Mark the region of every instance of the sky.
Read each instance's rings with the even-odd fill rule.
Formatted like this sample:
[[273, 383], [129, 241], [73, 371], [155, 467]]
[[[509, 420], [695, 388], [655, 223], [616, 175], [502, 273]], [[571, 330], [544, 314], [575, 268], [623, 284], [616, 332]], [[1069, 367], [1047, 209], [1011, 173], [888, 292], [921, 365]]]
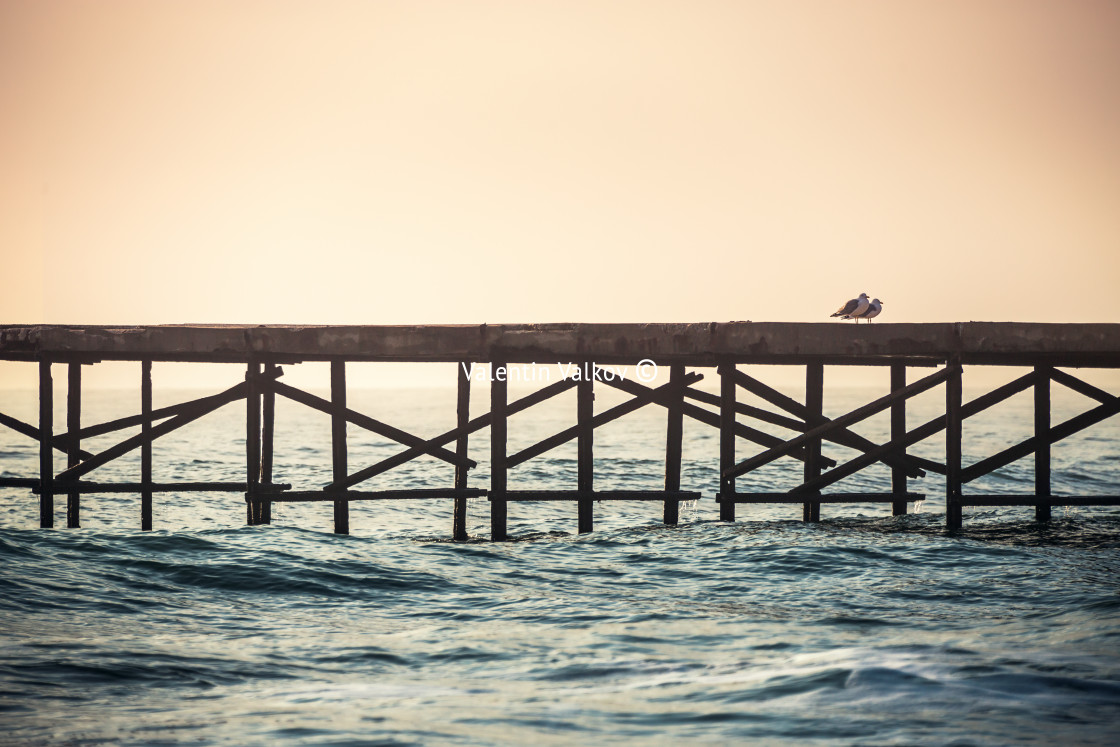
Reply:
[[0, 323], [145, 324], [170, 323], [325, 323], [358, 324], [686, 321], [824, 321], [844, 301], [864, 291], [885, 301], [879, 322], [970, 321], [1120, 322], [1120, 3], [1102, 1], [940, 0], [594, 2], [179, 0], [6, 0], [0, 6], [0, 243], [6, 277]]

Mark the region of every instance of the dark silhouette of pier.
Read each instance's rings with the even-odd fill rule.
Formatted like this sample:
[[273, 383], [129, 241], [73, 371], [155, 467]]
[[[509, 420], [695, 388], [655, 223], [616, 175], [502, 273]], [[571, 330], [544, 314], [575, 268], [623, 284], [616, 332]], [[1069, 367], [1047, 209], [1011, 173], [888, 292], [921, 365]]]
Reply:
[[[1078, 378], [1063, 368], [1120, 368], [1120, 324], [951, 323], [854, 325], [734, 322], [730, 323], [361, 326], [224, 325], [112, 326], [0, 326], [0, 360], [39, 363], [39, 422], [36, 427], [0, 412], [0, 423], [40, 442], [39, 475], [0, 479], [0, 486], [26, 487], [39, 495], [40, 526], [53, 526], [54, 495], [67, 496], [67, 527], [79, 527], [81, 494], [139, 493], [141, 528], [152, 528], [153, 495], [166, 492], [224, 491], [244, 494], [249, 524], [269, 524], [273, 502], [320, 501], [333, 503], [335, 532], [349, 532], [349, 503], [358, 500], [440, 499], [453, 501], [453, 538], [466, 539], [466, 499], [489, 497], [492, 539], [505, 539], [509, 501], [574, 501], [579, 532], [592, 531], [594, 501], [647, 501], [661, 503], [664, 523], [677, 524], [679, 501], [700, 499], [701, 493], [681, 490], [682, 421], [686, 416], [719, 430], [719, 503], [721, 520], [734, 521], [740, 503], [801, 503], [805, 521], [819, 521], [822, 503], [884, 503], [898, 516], [926, 495], [909, 491], [910, 482], [932, 472], [945, 475], [947, 528], [959, 528], [968, 506], [1033, 506], [1038, 520], [1048, 520], [1053, 506], [1120, 505], [1120, 496], [1053, 496], [1051, 490], [1050, 446], [1120, 412], [1120, 398]], [[433, 438], [413, 434], [347, 407], [347, 362], [458, 362], [457, 426]], [[246, 402], [246, 481], [153, 483], [152, 444], [157, 439], [236, 401]], [[594, 429], [650, 404], [664, 407], [667, 416], [663, 491], [617, 491], [595, 489]], [[305, 490], [274, 481], [273, 438], [277, 395], [331, 415], [332, 482]], [[962, 464], [963, 421], [1029, 388], [1034, 394], [1034, 435], [975, 464]], [[137, 362], [142, 405], [138, 414], [95, 425], [81, 425], [82, 368], [108, 360]], [[244, 365], [244, 381], [212, 395], [153, 410], [151, 369], [154, 360]], [[540, 361], [574, 363], [582, 371], [510, 402], [506, 375], [490, 376], [490, 411], [470, 417], [470, 363], [485, 363], [496, 373], [511, 365]], [[824, 367], [841, 365], [889, 366], [890, 391], [835, 419], [823, 416]], [[576, 413], [574, 425], [514, 454], [507, 451], [507, 419], [575, 387]], [[509, 486], [508, 470], [574, 439], [578, 445], [577, 485], [572, 490], [519, 490]], [[404, 490], [362, 490], [362, 483], [425, 454], [455, 466], [451, 486]], [[1035, 492], [1021, 495], [982, 495], [965, 492], [970, 482], [1028, 456], [1034, 458]], [[803, 462], [803, 483], [785, 492], [739, 492], [735, 479], [780, 458]], [[345, 440], [349, 425], [400, 443], [403, 449], [394, 456], [351, 472]], [[962, 378], [967, 366], [1029, 366], [1030, 372], [967, 403], [962, 400]], [[281, 382], [282, 366], [308, 361], [330, 361], [330, 399], [325, 399]], [[742, 370], [774, 364], [805, 366], [806, 401], [797, 401]], [[1100, 404], [1060, 424], [1050, 422], [1051, 384], [1068, 387]], [[831, 492], [838, 482], [878, 462], [891, 468], [890, 492]], [[86, 479], [96, 469], [139, 448], [142, 465], [137, 483], [107, 483]], [[647, 360], [669, 371], [668, 381], [658, 386], [602, 375], [601, 365], [634, 365]], [[907, 423], [906, 402], [914, 396], [939, 387], [945, 394], [944, 414], [915, 427]], [[489, 429], [490, 485], [469, 488], [471, 435]], [[66, 430], [55, 431], [52, 377], [56, 365], [65, 367], [68, 382]], [[890, 439], [873, 443], [853, 429], [862, 421], [885, 410], [890, 412]], [[94, 455], [81, 449], [83, 440], [137, 426], [142, 431]], [[914, 456], [907, 448], [945, 431], [944, 462]], [[595, 386], [612, 386], [631, 399], [596, 414], [593, 404]], [[821, 455], [824, 440], [855, 449], [860, 454], [841, 465]], [[793, 435], [784, 439], [749, 425], [752, 419], [785, 428]], [[720, 379], [720, 395], [702, 391], [694, 384], [712, 373]], [[736, 401], [742, 388], [775, 408], [768, 410]], [[65, 469], [55, 468], [55, 450], [65, 455]], [[743, 442], [751, 452], [741, 459]]]

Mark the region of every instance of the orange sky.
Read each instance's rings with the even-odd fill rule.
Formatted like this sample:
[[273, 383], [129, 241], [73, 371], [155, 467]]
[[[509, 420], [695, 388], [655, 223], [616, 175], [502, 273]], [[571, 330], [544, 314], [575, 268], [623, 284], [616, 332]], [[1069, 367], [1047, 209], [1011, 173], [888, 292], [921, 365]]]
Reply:
[[593, 321], [824, 320], [839, 303], [862, 291], [887, 301], [880, 321], [1120, 321], [1120, 4], [1112, 2], [869, 2], [327, 2], [5, 0], [0, 8], [0, 237], [6, 273], [0, 317], [2, 323], [371, 323]]

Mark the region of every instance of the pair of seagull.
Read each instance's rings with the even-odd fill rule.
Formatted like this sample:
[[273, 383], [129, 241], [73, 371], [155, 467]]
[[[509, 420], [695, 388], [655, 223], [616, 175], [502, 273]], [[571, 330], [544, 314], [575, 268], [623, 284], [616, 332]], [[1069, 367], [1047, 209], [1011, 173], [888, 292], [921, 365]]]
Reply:
[[855, 319], [858, 325], [859, 319], [867, 319], [869, 324], [871, 319], [881, 313], [883, 302], [876, 298], [869, 301], [866, 293], [861, 293], [858, 298], [850, 300], [834, 313], [830, 317], [841, 317], [845, 319]]

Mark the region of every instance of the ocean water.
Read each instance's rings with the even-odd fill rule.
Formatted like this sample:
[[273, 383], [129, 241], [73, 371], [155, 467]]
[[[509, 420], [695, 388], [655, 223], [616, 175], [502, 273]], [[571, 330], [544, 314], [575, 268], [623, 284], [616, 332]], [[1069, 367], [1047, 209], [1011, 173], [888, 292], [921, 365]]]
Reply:
[[[26, 490], [0, 489], [0, 744], [252, 745], [717, 743], [876, 744], [1116, 744], [1120, 734], [1120, 509], [1055, 509], [1051, 523], [1035, 523], [1031, 508], [966, 509], [963, 531], [945, 532], [943, 484], [935, 474], [911, 483], [929, 498], [901, 518], [884, 505], [823, 506], [820, 524], [802, 524], [799, 506], [739, 506], [737, 523], [720, 523], [716, 505], [718, 432], [686, 419], [683, 488], [703, 491], [702, 501], [682, 506], [680, 527], [663, 527], [657, 503], [606, 503], [596, 506], [596, 532], [576, 535], [574, 504], [531, 503], [509, 507], [510, 542], [490, 543], [487, 500], [469, 504], [470, 543], [450, 543], [450, 501], [354, 503], [349, 537], [332, 534], [330, 504], [275, 505], [272, 526], [245, 526], [245, 505], [239, 494], [156, 495], [154, 532], [140, 532], [138, 495], [83, 496], [81, 529], [39, 530], [37, 499]], [[156, 480], [243, 480], [244, 405], [238, 402], [156, 443]], [[596, 432], [597, 487], [658, 489], [663, 475], [665, 415], [651, 405]], [[1054, 493], [1115, 495], [1120, 487], [1120, 419], [1114, 418], [1054, 447]], [[278, 406], [275, 479], [309, 489], [330, 481], [329, 417], [282, 400]], [[423, 436], [454, 426], [453, 390], [352, 390], [350, 406]], [[1030, 392], [965, 423], [965, 462], [974, 461], [1032, 435]], [[510, 420], [511, 453], [574, 422], [574, 392]], [[510, 487], [575, 487], [574, 442], [511, 471]], [[368, 488], [451, 486], [453, 468], [426, 458], [376, 479]], [[6, 476], [36, 474], [38, 445], [6, 429], [0, 433], [0, 468]], [[87, 391], [83, 421], [88, 424], [137, 411], [138, 391]], [[967, 487], [970, 492], [1029, 493], [1034, 471], [1029, 458]], [[740, 490], [773, 490], [795, 485], [801, 463], [783, 459], [740, 481]], [[351, 425], [348, 438], [352, 471], [401, 449]], [[836, 416], [883, 393], [861, 388], [829, 388], [825, 411]], [[3, 392], [0, 411], [35, 423], [37, 404], [30, 392]], [[136, 481], [140, 456], [131, 454], [89, 476], [108, 481]], [[838, 490], [887, 490], [890, 474], [881, 466], [843, 481]], [[487, 430], [476, 435], [471, 486], [487, 487]], [[1054, 423], [1093, 405], [1055, 386]], [[940, 390], [912, 403], [911, 426], [940, 413]], [[884, 439], [889, 423], [884, 415], [855, 427], [870, 439]], [[156, 407], [202, 394], [158, 388]], [[932, 439], [912, 451], [943, 460], [944, 441]], [[56, 498], [56, 527], [64, 527], [65, 496]], [[825, 454], [841, 460], [853, 453], [826, 443]], [[89, 442], [91, 452], [114, 443], [112, 435]], [[486, 410], [484, 390], [471, 403], [476, 414]], [[620, 399], [601, 392], [597, 410]], [[740, 459], [756, 449], [740, 441]]]

